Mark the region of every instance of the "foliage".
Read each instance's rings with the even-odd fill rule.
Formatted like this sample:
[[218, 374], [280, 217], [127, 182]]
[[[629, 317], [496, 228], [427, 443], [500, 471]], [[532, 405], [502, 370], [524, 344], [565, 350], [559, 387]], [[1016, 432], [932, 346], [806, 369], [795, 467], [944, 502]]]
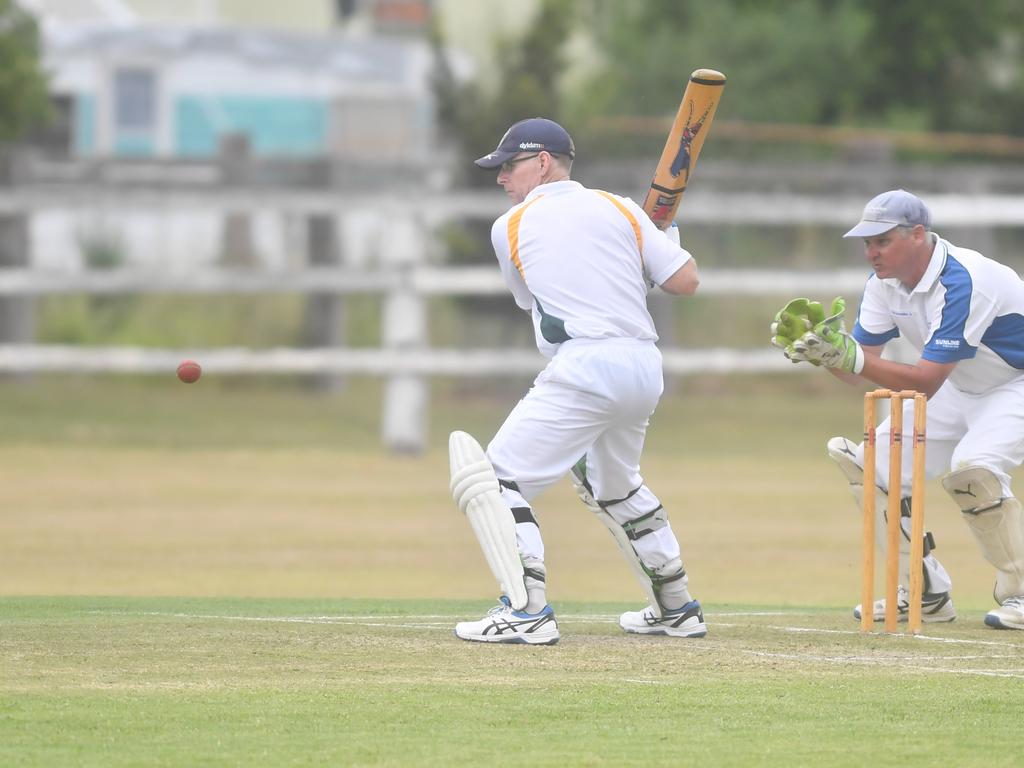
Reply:
[[294, 344], [301, 333], [303, 300], [298, 295], [261, 297], [257, 302], [246, 296], [194, 296], [188, 297], [161, 295], [145, 296], [126, 295], [105, 296], [74, 295], [46, 297], [39, 304], [39, 343], [115, 345], [127, 345], [149, 347], [188, 347], [241, 345], [260, 348]]
[[0, 0], [0, 142], [15, 140], [24, 136], [29, 129], [41, 123], [47, 117], [49, 104], [46, 78], [40, 66], [40, 49], [38, 28], [34, 19], [10, 0]]
[[119, 231], [113, 228], [93, 225], [80, 229], [76, 234], [76, 240], [86, 269], [112, 269], [124, 266], [127, 260], [127, 246]]
[[874, 87], [861, 95], [863, 113], [883, 117], [916, 112], [923, 127], [935, 130], [966, 130], [1022, 134], [1024, 107], [1021, 90], [1024, 85], [1024, 61], [1020, 47], [1024, 18], [1024, 7], [1016, 0], [995, 0], [986, 3], [981, 14], [977, 5], [966, 0], [903, 0], [897, 4], [883, 0], [865, 0], [863, 5], [870, 22], [863, 58], [871, 63]]
[[495, 43], [498, 49], [497, 59], [504, 64], [497, 87], [492, 93], [483, 83], [476, 82], [460, 85], [456, 83], [443, 53], [443, 40], [439, 25], [435, 24], [431, 31], [436, 63], [434, 85], [442, 131], [457, 141], [457, 166], [467, 184], [481, 186], [493, 184], [493, 175], [480, 173], [472, 164], [473, 160], [491, 150], [510, 125], [527, 117], [541, 116], [561, 121], [563, 100], [558, 84], [567, 64], [564, 47], [574, 19], [575, 0], [543, 0], [536, 17], [522, 39], [499, 38]]
[[673, 112], [687, 75], [699, 67], [719, 69], [730, 78], [718, 115], [720, 119], [786, 123], [1021, 133], [1024, 118], [1024, 64], [1020, 30], [1024, 24], [1024, 8], [1012, 0], [987, 2], [982, 14], [970, 0], [905, 0], [899, 4], [880, 0], [724, 0], [714, 3], [683, 3], [672, 0], [636, 0], [627, 4], [591, 0], [584, 15], [604, 59], [582, 92], [574, 95], [573, 110], [586, 117], [609, 115], [666, 115]]
[[750, 4], [735, 0], [697, 5], [651, 0], [626, 4], [595, 3], [591, 15], [593, 32], [605, 61], [587, 88], [581, 106], [604, 114], [661, 115], [674, 110], [687, 76], [695, 69], [705, 66], [723, 71], [730, 79], [727, 97], [721, 107], [730, 117], [773, 121], [816, 122], [848, 109], [842, 91], [857, 86], [854, 56], [867, 27], [851, 0], [828, 3], [806, 0]]
[[[495, 43], [498, 49], [497, 60], [504, 64], [496, 87], [492, 90], [480, 82], [457, 84], [444, 53], [444, 41], [437, 19], [429, 32], [435, 55], [434, 87], [441, 133], [454, 139], [456, 147], [455, 173], [461, 186], [493, 187], [496, 173], [481, 171], [472, 161], [494, 148], [509, 126], [522, 119], [539, 115], [561, 122], [563, 98], [558, 85], [567, 67], [565, 47], [574, 19], [576, 0], [542, 0], [536, 16], [521, 39], [500, 38]], [[466, 220], [448, 226], [441, 234], [448, 264], [493, 263], [489, 237], [490, 221]], [[471, 319], [463, 325], [479, 334], [504, 337], [511, 325], [522, 322], [521, 314], [511, 301], [482, 297], [464, 297], [451, 300]]]

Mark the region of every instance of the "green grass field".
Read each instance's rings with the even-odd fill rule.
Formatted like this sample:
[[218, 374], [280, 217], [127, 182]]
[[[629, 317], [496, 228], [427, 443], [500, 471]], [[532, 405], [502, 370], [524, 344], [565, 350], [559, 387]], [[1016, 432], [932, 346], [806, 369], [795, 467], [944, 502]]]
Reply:
[[486, 440], [526, 385], [435, 383], [430, 448], [422, 457], [390, 456], [379, 448], [377, 382], [355, 380], [342, 392], [325, 396], [282, 382], [206, 380], [190, 387], [146, 378], [46, 378], [0, 382], [0, 765], [662, 765], [1016, 765], [1024, 664], [1024, 634], [988, 630], [980, 620], [991, 605], [991, 572], [938, 483], [928, 485], [928, 525], [954, 578], [958, 622], [926, 626], [923, 638], [860, 635], [849, 609], [859, 598], [859, 519], [841, 478], [823, 453], [827, 436], [860, 431], [858, 393], [822, 377], [682, 381], [667, 395], [652, 424], [644, 475], [666, 505], [681, 541], [694, 592], [704, 603], [710, 634], [697, 642], [627, 636], [614, 623], [619, 611], [640, 606], [640, 592], [607, 533], [575, 500], [567, 483], [536, 504], [548, 549], [550, 593], [564, 638], [551, 648], [479, 646], [455, 640], [450, 627], [487, 609], [496, 591], [470, 532], [447, 494], [446, 434], [458, 426]]

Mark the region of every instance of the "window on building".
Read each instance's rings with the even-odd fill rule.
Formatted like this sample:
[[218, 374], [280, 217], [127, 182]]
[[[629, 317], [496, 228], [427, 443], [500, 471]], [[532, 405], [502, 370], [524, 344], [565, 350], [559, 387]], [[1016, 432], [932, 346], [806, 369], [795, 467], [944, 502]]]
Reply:
[[115, 92], [116, 106], [115, 121], [119, 130], [136, 131], [152, 131], [156, 124], [156, 79], [154, 73], [150, 70], [131, 68], [133, 69], [119, 69], [115, 75]]
[[137, 67], [124, 67], [114, 71], [113, 126], [113, 149], [116, 154], [131, 154], [148, 155], [154, 153], [157, 128], [157, 77], [153, 70]]

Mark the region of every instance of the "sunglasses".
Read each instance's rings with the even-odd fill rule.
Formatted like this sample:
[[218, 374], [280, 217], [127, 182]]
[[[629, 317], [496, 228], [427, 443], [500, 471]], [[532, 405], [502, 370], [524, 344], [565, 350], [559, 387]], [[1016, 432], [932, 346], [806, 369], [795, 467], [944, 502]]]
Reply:
[[511, 172], [514, 166], [519, 163], [524, 161], [538, 157], [540, 153], [536, 153], [522, 157], [509, 160], [502, 163], [500, 167], [501, 171], [507, 173]]

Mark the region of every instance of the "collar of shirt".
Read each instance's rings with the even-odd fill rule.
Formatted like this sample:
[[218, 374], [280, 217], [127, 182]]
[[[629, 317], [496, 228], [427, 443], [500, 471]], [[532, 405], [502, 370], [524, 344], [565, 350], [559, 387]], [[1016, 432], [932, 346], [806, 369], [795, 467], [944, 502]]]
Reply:
[[542, 184], [537, 186], [525, 197], [524, 202], [526, 202], [541, 195], [549, 195], [558, 194], [581, 189], [582, 185], [578, 182], [573, 180], [563, 180]]
[[896, 289], [905, 295], [916, 293], [927, 293], [932, 287], [940, 275], [945, 266], [948, 253], [948, 243], [935, 233], [930, 233], [935, 243], [926, 271], [915, 287], [909, 289], [897, 278], [886, 278], [883, 282]]

